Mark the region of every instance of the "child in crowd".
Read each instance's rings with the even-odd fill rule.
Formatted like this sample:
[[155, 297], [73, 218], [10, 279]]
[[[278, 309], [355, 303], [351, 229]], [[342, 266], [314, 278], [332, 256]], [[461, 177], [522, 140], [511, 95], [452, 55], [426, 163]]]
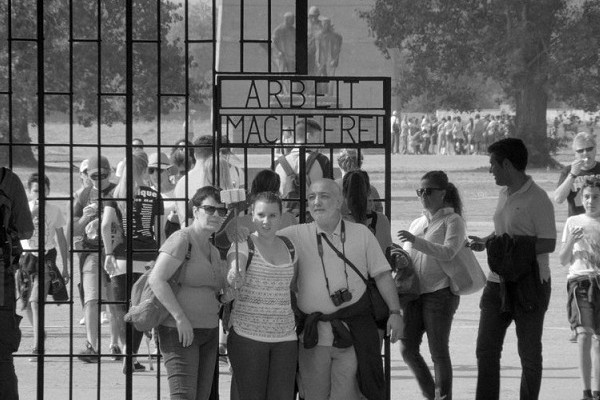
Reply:
[[[29, 178], [27, 184], [29, 199], [29, 206], [33, 219], [35, 231], [30, 239], [21, 242], [25, 252], [21, 261], [22, 267], [30, 272], [32, 284], [32, 289], [28, 299], [23, 299], [23, 306], [28, 319], [33, 329], [33, 345], [31, 353], [35, 355], [39, 354], [38, 345], [38, 319], [39, 307], [38, 303], [39, 279], [37, 272], [39, 237], [39, 191], [44, 189], [47, 196], [50, 191], [50, 180], [46, 175], [42, 180], [37, 173], [32, 173]], [[67, 283], [70, 277], [68, 268], [67, 243], [64, 228], [67, 224], [61, 210], [57, 205], [46, 201], [45, 208], [45, 225], [44, 229], [45, 237], [44, 243], [45, 247], [45, 262], [43, 291], [45, 299], [48, 293], [50, 285], [50, 276], [49, 267], [52, 263], [56, 266], [58, 246], [62, 263], [62, 275]], [[35, 357], [29, 361], [38, 361]], [[43, 182], [43, 187], [39, 186]]]
[[582, 191], [582, 197], [585, 213], [569, 217], [565, 224], [562, 240], [562, 247], [560, 251], [560, 261], [562, 265], [569, 265], [568, 280], [568, 315], [571, 326], [577, 333], [577, 341], [579, 349], [579, 363], [584, 395], [583, 400], [600, 400], [600, 251], [600, 179], [590, 179], [585, 182]]

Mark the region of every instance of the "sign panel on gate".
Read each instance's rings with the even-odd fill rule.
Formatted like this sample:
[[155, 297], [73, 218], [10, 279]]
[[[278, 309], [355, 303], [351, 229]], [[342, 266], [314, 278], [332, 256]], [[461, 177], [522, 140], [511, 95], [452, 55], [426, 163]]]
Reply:
[[[217, 123], [218, 134], [236, 147], [272, 147], [284, 142], [288, 144], [303, 143], [311, 147], [338, 147], [385, 148], [386, 133], [389, 129], [389, 99], [385, 99], [389, 92], [390, 78], [372, 77], [359, 78], [353, 77], [305, 77], [293, 76], [287, 77], [275, 76], [226, 76], [217, 77], [218, 92]], [[306, 132], [295, 132], [293, 128], [298, 121], [313, 119], [322, 127], [322, 134], [319, 142], [307, 140]], [[373, 98], [378, 99], [373, 105]]]

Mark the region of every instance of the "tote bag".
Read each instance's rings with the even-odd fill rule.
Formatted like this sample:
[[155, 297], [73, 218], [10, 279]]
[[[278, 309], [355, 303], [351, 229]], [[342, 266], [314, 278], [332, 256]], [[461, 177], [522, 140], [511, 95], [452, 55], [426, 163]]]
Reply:
[[477, 292], [485, 286], [487, 279], [480, 265], [473, 252], [469, 247], [463, 246], [451, 261], [443, 263], [445, 273], [449, 276], [451, 283], [450, 288], [452, 292], [457, 295], [469, 295]]

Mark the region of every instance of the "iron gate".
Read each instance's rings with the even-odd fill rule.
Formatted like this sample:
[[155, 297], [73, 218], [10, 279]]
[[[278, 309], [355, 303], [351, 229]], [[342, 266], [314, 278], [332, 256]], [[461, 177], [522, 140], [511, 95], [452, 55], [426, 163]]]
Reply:
[[[0, 0], [0, 156], [4, 165], [16, 171], [24, 182], [31, 171], [51, 178], [51, 192], [40, 192], [38, 226], [46, 226], [46, 203], [61, 207], [73, 225], [73, 208], [80, 161], [94, 155], [106, 155], [113, 164], [126, 155], [126, 178], [132, 180], [133, 139], [143, 137], [147, 153], [168, 151], [176, 138], [183, 139], [187, 165], [192, 138], [201, 131], [214, 136], [213, 157], [218, 168], [223, 147], [241, 152], [245, 183], [250, 181], [259, 159], [274, 167], [279, 132], [272, 121], [312, 117], [334, 125], [321, 142], [302, 145], [294, 142], [282, 147], [300, 147], [301, 154], [309, 149], [321, 149], [333, 162], [336, 150], [347, 147], [381, 155], [385, 162], [383, 170], [385, 212], [390, 217], [390, 161], [389, 124], [391, 92], [389, 78], [325, 77], [308, 76], [307, 51], [308, 0], [277, 2], [262, 0], [248, 5], [245, 1], [209, 0], [204, 1], [104, 0], [81, 2], [73, 0]], [[165, 394], [166, 380], [159, 361], [154, 375], [122, 374], [120, 364], [110, 363], [106, 337], [109, 329], [99, 320], [103, 306], [118, 302], [98, 301], [97, 311], [100, 363], [83, 367], [77, 359], [83, 337], [78, 322], [81, 314], [76, 277], [68, 285], [70, 300], [57, 303], [39, 293], [38, 342], [33, 344], [26, 333], [17, 357], [17, 373], [23, 398], [106, 398], [118, 393], [127, 399], [136, 398], [142, 387], [156, 387], [156, 399]], [[292, 82], [313, 86], [314, 100], [302, 105], [276, 106], [267, 101], [265, 107], [239, 106], [227, 85], [290, 85], [289, 92], [294, 90]], [[273, 19], [285, 9], [296, 14], [295, 71], [276, 72], [272, 45]], [[361, 86], [379, 94], [380, 100], [377, 105], [362, 104], [356, 92], [345, 100], [328, 99], [325, 107], [319, 107], [319, 84], [334, 88], [338, 96]], [[80, 251], [76, 247], [73, 232], [68, 231], [70, 276], [77, 277]], [[43, 267], [46, 236], [45, 228], [38, 231], [39, 268]], [[239, 126], [240, 115], [265, 128], [256, 134]], [[127, 283], [131, 287], [132, 245], [128, 238]], [[212, 122], [198, 125], [194, 112], [212, 115]], [[127, 361], [131, 360], [132, 329], [126, 329]], [[386, 341], [386, 372], [389, 398], [389, 345]], [[125, 199], [130, 211], [134, 196], [130, 184]], [[25, 363], [27, 358], [35, 360], [36, 372]], [[266, 61], [256, 67], [257, 51]], [[29, 345], [37, 347], [39, 355], [30, 354]], [[100, 208], [108, 200], [99, 196]], [[234, 30], [224, 33], [223, 28], [235, 26]], [[125, 235], [131, 239], [131, 223]], [[220, 175], [213, 172], [217, 184]]]

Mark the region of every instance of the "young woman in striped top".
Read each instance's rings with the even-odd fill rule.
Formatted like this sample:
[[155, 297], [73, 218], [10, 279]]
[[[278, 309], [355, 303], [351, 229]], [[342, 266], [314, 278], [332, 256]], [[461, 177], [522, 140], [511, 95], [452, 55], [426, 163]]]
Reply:
[[296, 273], [296, 264], [291, 243], [285, 238], [275, 235], [281, 226], [282, 203], [280, 197], [272, 192], [263, 192], [255, 196], [252, 215], [255, 231], [246, 242], [238, 243], [236, 253], [236, 244], [232, 245], [228, 258], [230, 269], [228, 278], [231, 285], [239, 290], [233, 307], [228, 345], [229, 356], [241, 400], [284, 400], [293, 398], [297, 356], [297, 340], [294, 317], [291, 305], [290, 289]]

